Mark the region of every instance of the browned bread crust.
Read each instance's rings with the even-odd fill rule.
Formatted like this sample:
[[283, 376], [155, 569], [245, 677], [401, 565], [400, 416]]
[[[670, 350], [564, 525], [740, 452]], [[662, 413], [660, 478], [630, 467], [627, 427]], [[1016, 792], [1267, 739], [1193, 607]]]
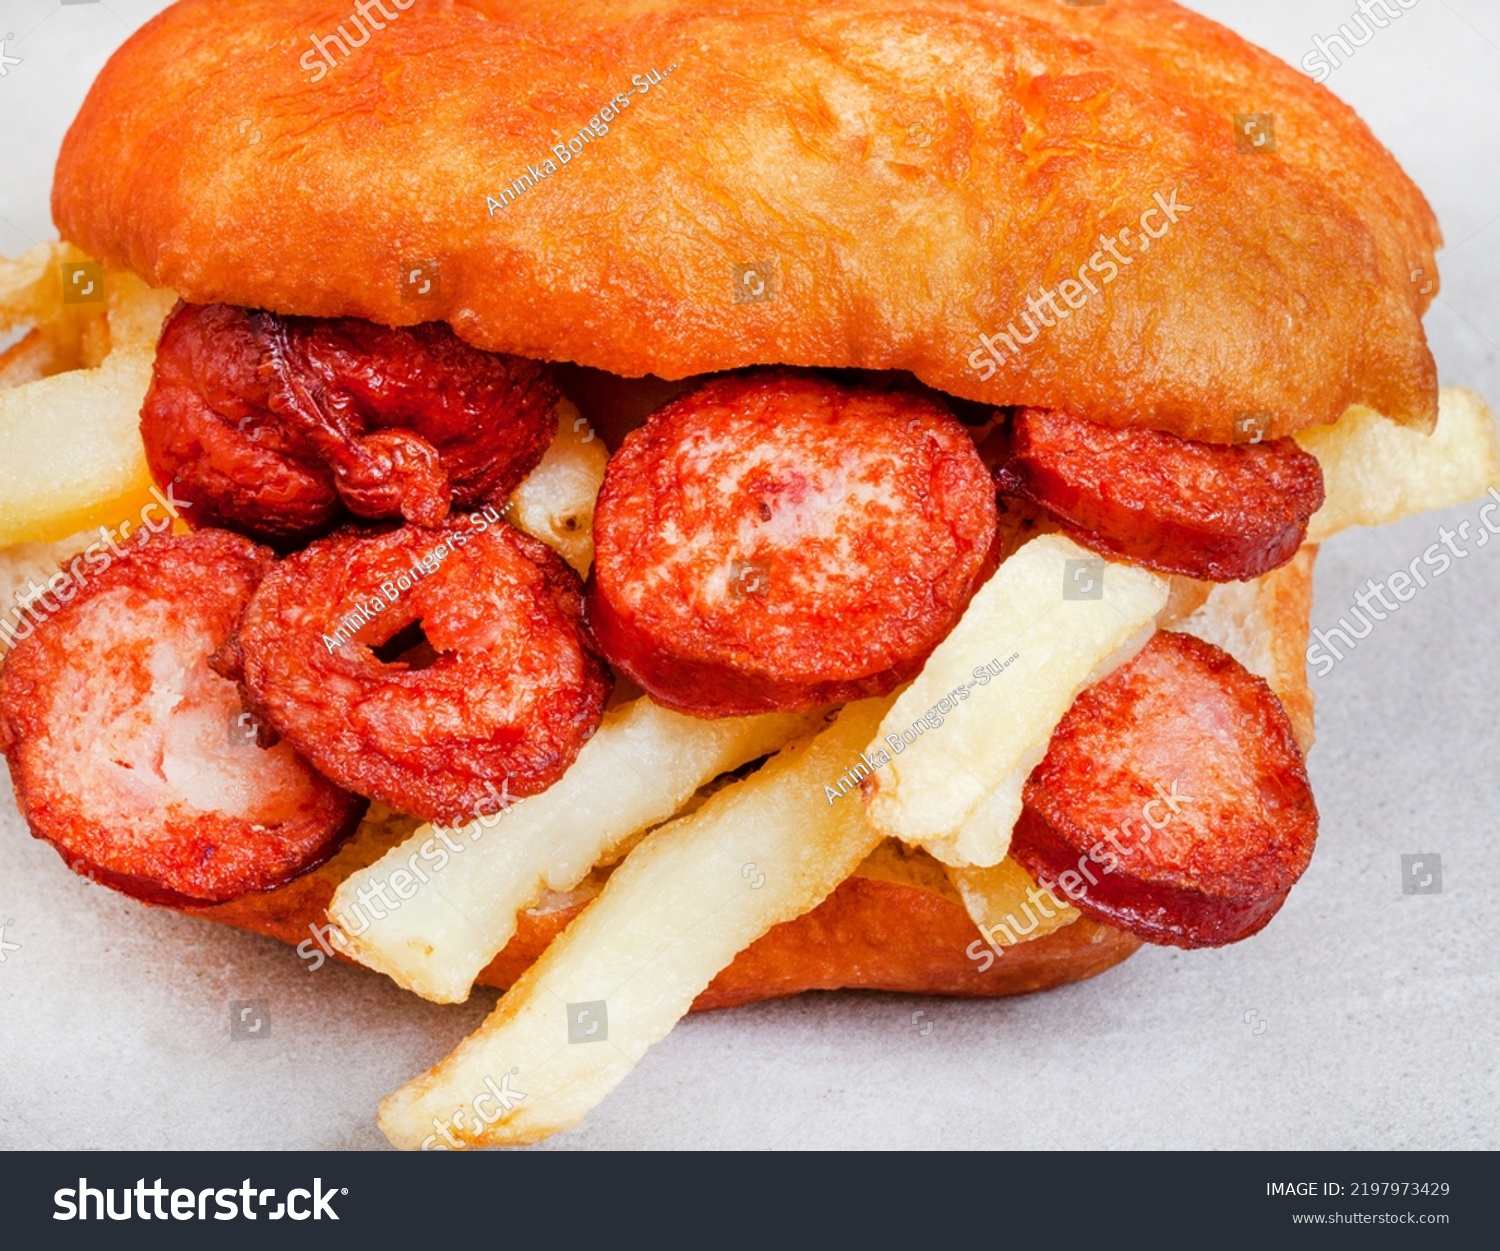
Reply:
[[[311, 40], [357, 34], [346, 0], [186, 0], [142, 28], [102, 72], [61, 150], [52, 208], [63, 237], [186, 298], [399, 324], [442, 318], [483, 348], [670, 378], [758, 363], [907, 369], [938, 390], [987, 402], [1060, 407], [1102, 423], [1146, 425], [1213, 441], [1232, 441], [1249, 411], [1268, 436], [1331, 421], [1356, 401], [1418, 426], [1435, 420], [1437, 379], [1421, 328], [1440, 234], [1425, 200], [1355, 115], [1318, 84], [1216, 25], [1162, 0], [1071, 6], [1052, 0], [766, 0], [728, 7], [659, 0], [423, 0], [323, 65]], [[1029, 298], [1045, 323], [987, 374], [978, 335], [1025, 329]], [[1235, 114], [1273, 113], [1275, 149], [1236, 151]], [[770, 268], [769, 298], [736, 302], [736, 265]], [[436, 298], [404, 299], [401, 274], [438, 261]], [[1096, 291], [1069, 312], [1062, 284], [1084, 269]], [[605, 134], [576, 137], [617, 95], [627, 99]], [[1105, 277], [1101, 237], [1118, 238], [1118, 281]], [[1158, 206], [1173, 198], [1184, 209], [1172, 225]]]
[[[970, 947], [983, 942], [962, 904], [948, 894], [882, 878], [854, 876], [818, 907], [796, 920], [775, 927], [736, 958], [695, 1002], [695, 1010], [726, 1007], [818, 989], [849, 988], [976, 997], [999, 997], [1050, 988], [1092, 976], [1122, 961], [1140, 946], [1139, 938], [1083, 919], [1032, 942], [1012, 948], [997, 961]], [[378, 858], [388, 843], [362, 835], [329, 863], [280, 889], [208, 908], [188, 910], [194, 915], [296, 943], [311, 942], [304, 952], [317, 953], [312, 927], [326, 925], [326, 908], [338, 883], [353, 870]], [[520, 913], [516, 936], [478, 978], [480, 985], [510, 987], [583, 907], [579, 904], [543, 914]]]

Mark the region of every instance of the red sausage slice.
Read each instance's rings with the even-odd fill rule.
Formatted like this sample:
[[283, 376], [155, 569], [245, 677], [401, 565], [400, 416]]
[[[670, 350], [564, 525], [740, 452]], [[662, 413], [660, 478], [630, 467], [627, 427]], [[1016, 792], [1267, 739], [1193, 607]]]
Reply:
[[596, 557], [587, 613], [596, 637], [610, 662], [669, 708], [706, 717], [804, 709], [888, 692], [912, 676], [957, 620], [995, 561], [996, 511], [992, 482], [964, 428], [943, 406], [912, 394], [843, 387], [807, 376], [775, 373], [717, 379], [667, 405], [627, 438], [608, 466], [595, 517]]
[[225, 526], [288, 550], [352, 515], [439, 524], [453, 505], [464, 510], [509, 492], [539, 462], [556, 431], [557, 389], [543, 364], [480, 351], [462, 342], [442, 323], [391, 329], [360, 320], [286, 317], [224, 305], [178, 305], [164, 327], [140, 423], [149, 465], [159, 483], [172, 482], [189, 504], [192, 524]]
[[1320, 464], [1290, 439], [1230, 446], [1188, 441], [1166, 433], [1139, 429], [1113, 429], [1053, 410], [1022, 409], [1013, 418], [996, 478], [1002, 492], [1038, 503], [1058, 518], [1072, 537], [1094, 550], [1168, 573], [1221, 582], [1255, 578], [1289, 561], [1304, 540], [1308, 521], [1324, 501]]
[[1269, 687], [1224, 652], [1187, 634], [1159, 633], [1135, 659], [1081, 695], [1059, 726], [1045, 758], [1026, 783], [1024, 812], [1014, 832], [1011, 855], [1092, 918], [1155, 942], [1183, 947], [1219, 946], [1244, 938], [1268, 924], [1311, 859], [1318, 817], [1302, 759], [1286, 715]]
[[0, 672], [0, 743], [9, 761], [20, 808], [36, 836], [49, 840], [76, 870], [135, 897], [162, 904], [216, 903], [277, 886], [327, 858], [358, 822], [366, 803], [318, 775], [288, 744], [259, 749], [234, 685], [209, 669], [208, 658], [231, 631], [273, 558], [268, 551], [228, 532], [208, 530], [184, 537], [160, 536], [114, 560], [12, 650]]
[[332, 779], [412, 815], [453, 825], [471, 820], [485, 805], [538, 793], [559, 778], [597, 727], [612, 683], [581, 623], [582, 589], [576, 574], [554, 551], [506, 524], [491, 507], [431, 531], [410, 526], [375, 533], [347, 530], [316, 542], [282, 562], [264, 580], [247, 609], [240, 632], [220, 658], [221, 671], [241, 678], [248, 705]]

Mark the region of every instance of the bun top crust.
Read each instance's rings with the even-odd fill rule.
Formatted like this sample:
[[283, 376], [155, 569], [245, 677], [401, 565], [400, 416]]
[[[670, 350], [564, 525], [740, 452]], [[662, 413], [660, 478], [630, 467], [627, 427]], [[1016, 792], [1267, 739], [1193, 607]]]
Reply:
[[[102, 71], [63, 145], [52, 201], [62, 237], [187, 299], [399, 324], [441, 319], [482, 348], [667, 378], [767, 363], [908, 370], [936, 389], [983, 402], [1058, 407], [1109, 425], [1141, 425], [1220, 443], [1331, 422], [1355, 402], [1417, 426], [1436, 420], [1436, 373], [1419, 320], [1435, 289], [1437, 224], [1422, 196], [1354, 113], [1309, 78], [1212, 23], [1162, 0], [1073, 7], [1056, 0], [754, 0], [718, 11], [689, 0], [364, 0], [366, 21], [353, 21], [354, 0], [185, 0], [138, 31]], [[1273, 114], [1247, 130], [1235, 114]]]

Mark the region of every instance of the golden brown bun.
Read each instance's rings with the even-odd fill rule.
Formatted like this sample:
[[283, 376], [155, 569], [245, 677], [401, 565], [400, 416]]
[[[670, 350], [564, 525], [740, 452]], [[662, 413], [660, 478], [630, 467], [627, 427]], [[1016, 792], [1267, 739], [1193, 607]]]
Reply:
[[[354, 32], [348, 0], [187, 0], [143, 27], [103, 70], [62, 148], [52, 206], [63, 237], [186, 298], [399, 324], [442, 318], [481, 347], [666, 379], [757, 363], [907, 369], [936, 389], [981, 401], [1063, 407], [1092, 419], [1229, 442], [1247, 411], [1272, 413], [1271, 435], [1332, 421], [1355, 401], [1417, 426], [1436, 419], [1436, 377], [1419, 321], [1432, 293], [1439, 232], [1425, 200], [1352, 111], [1307, 77], [1209, 21], [1161, 0], [1070, 6], [1055, 0], [763, 0], [722, 10], [681, 0], [423, 0], [313, 76], [311, 38]], [[1120, 277], [982, 381], [968, 360], [982, 332], [1003, 331], [1042, 287], [1055, 291], [1125, 226]], [[491, 215], [486, 202], [584, 126], [638, 75], [649, 87], [570, 161]], [[1174, 192], [1191, 209], [1146, 251], [1139, 250], [1141, 215]], [[1273, 113], [1275, 151], [1236, 152], [1234, 114]], [[774, 263], [773, 299], [735, 303], [734, 267]], [[441, 263], [438, 299], [404, 301], [398, 274], [433, 257]]]

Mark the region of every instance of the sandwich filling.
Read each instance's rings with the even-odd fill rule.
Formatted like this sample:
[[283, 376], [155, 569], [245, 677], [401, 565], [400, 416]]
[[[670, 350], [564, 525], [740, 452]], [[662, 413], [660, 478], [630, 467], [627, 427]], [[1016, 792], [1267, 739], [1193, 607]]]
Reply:
[[[1105, 578], [1105, 562], [1139, 568], [1146, 625], [1096, 674], [1015, 783], [1021, 817], [992, 802], [972, 814], [1037, 882], [1090, 917], [1160, 943], [1214, 946], [1252, 934], [1271, 918], [1310, 859], [1317, 821], [1301, 753], [1276, 694], [1221, 650], [1181, 635], [1158, 633], [1167, 585], [1254, 579], [1294, 557], [1324, 496], [1319, 463], [1289, 439], [1218, 446], [1036, 408], [979, 411], [900, 376], [757, 369], [695, 380], [637, 424], [595, 408], [611, 450], [592, 523], [594, 562], [587, 583], [555, 552], [509, 523], [507, 503], [556, 439], [564, 375], [551, 365], [472, 349], [440, 323], [402, 329], [180, 303], [163, 326], [140, 427], [153, 477], [186, 503], [191, 533], [157, 535], [18, 645], [0, 675], [0, 736], [31, 828], [109, 883], [148, 900], [214, 902], [273, 885], [327, 857], [369, 799], [451, 827], [497, 790], [521, 798], [555, 786], [599, 728], [617, 675], [661, 707], [704, 721], [823, 710], [892, 697], [925, 670], [993, 574], [1037, 535], [1055, 531], [1084, 550], [1051, 599], [1092, 598], [1079, 573]], [[183, 793], [141, 784], [124, 789], [136, 811], [122, 824], [115, 795], [83, 778], [59, 804], [55, 778], [80, 766], [64, 700], [106, 605], [118, 616], [98, 732], [113, 744], [111, 769], [157, 771], [206, 701], [243, 714], [256, 731], [230, 786], [198, 788], [193, 820], [182, 817]], [[1194, 813], [1156, 838], [1122, 842], [1120, 814], [1150, 799], [1162, 778], [1181, 779]], [[223, 551], [240, 553], [235, 595], [203, 583]], [[990, 684], [990, 671], [951, 692], [950, 711]], [[168, 699], [186, 684], [206, 695]]]

